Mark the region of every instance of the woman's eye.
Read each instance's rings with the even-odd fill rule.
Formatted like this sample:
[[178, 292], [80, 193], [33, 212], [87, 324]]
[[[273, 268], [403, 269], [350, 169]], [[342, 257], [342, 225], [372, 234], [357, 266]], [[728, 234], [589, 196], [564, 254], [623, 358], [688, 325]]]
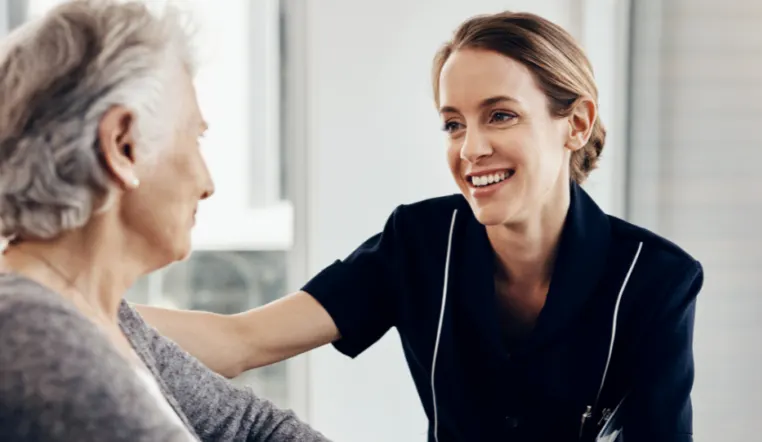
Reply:
[[491, 122], [495, 122], [499, 123], [511, 121], [512, 119], [516, 118], [515, 114], [509, 113], [507, 112], [497, 111], [491, 114]]
[[444, 123], [442, 130], [446, 132], [451, 133], [456, 131], [461, 128], [461, 124], [455, 121], [449, 121]]

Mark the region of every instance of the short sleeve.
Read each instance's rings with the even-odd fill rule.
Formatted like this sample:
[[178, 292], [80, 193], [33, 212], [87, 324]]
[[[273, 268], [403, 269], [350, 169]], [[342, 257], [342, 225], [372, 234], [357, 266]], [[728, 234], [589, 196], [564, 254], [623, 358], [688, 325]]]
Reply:
[[333, 344], [339, 351], [350, 357], [355, 357], [379, 340], [396, 323], [396, 300], [403, 296], [404, 284], [403, 270], [405, 266], [404, 243], [401, 227], [401, 213], [404, 206], [399, 206], [392, 214], [387, 221], [383, 231], [371, 237], [362, 244], [344, 260], [338, 260], [323, 270], [308, 282], [302, 289], [311, 295], [325, 308], [336, 324], [342, 338]]

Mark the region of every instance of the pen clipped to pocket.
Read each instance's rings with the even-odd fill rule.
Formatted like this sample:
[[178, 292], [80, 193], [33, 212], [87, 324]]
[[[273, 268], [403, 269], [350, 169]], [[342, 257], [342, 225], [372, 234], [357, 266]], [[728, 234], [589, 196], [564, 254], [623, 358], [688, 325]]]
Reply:
[[600, 429], [596, 435], [595, 442], [624, 442], [623, 420], [622, 416], [624, 412], [623, 407], [626, 397], [612, 410], [604, 410], [604, 411], [598, 425]]

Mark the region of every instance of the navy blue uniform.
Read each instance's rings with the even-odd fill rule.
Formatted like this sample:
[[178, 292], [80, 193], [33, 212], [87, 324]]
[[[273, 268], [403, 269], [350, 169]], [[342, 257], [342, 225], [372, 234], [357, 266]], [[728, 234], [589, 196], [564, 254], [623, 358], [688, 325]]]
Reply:
[[430, 441], [577, 441], [585, 411], [593, 411], [585, 425], [589, 431], [626, 396], [622, 411], [627, 442], [691, 442], [692, 414], [690, 395], [694, 378], [692, 343], [696, 297], [704, 281], [701, 265], [677, 246], [648, 231], [605, 214], [577, 184], [571, 184], [571, 204], [564, 224], [547, 300], [531, 333], [509, 352], [503, 342], [494, 279], [495, 257], [484, 228], [476, 219], [467, 201], [459, 194], [397, 207], [382, 232], [366, 241], [346, 259], [330, 265], [302, 288], [316, 298], [333, 318], [342, 336], [334, 345], [341, 352], [354, 358], [378, 340], [392, 327], [397, 327], [411, 374], [428, 417]]

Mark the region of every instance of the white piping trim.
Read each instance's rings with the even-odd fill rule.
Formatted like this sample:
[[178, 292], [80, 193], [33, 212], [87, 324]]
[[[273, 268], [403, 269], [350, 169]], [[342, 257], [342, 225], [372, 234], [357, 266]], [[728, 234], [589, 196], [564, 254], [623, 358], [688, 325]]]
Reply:
[[596, 398], [594, 405], [593, 412], [596, 411], [604, 386], [608, 372], [613, 352], [616, 334], [618, 315], [618, 313], [622, 297], [631, 275], [637, 262], [642, 249], [643, 243], [639, 242], [638, 248], [628, 271], [619, 292], [615, 306], [613, 318], [611, 337], [608, 355], [600, 386]]
[[432, 401], [434, 417], [434, 436], [435, 442], [438, 442], [438, 415], [435, 384], [435, 374], [437, 358], [441, 335], [445, 311], [447, 294], [449, 269], [452, 241], [457, 211], [457, 209], [453, 211], [448, 240], [446, 260], [445, 262], [443, 290], [440, 312], [431, 368], [431, 381]]

